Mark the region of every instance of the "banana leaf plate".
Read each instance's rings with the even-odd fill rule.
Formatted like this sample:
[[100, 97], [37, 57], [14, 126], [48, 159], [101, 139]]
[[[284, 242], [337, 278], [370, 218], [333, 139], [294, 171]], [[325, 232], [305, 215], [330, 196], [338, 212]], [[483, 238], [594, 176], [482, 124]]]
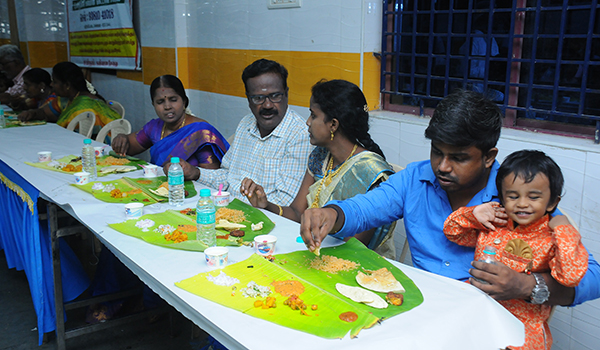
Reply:
[[[261, 210], [253, 207], [237, 199], [233, 199], [226, 208], [243, 211], [247, 220], [240, 223], [247, 227], [239, 229], [245, 232], [245, 235], [241, 239], [245, 242], [253, 242], [254, 238], [259, 235], [265, 235], [272, 231], [275, 225]], [[191, 217], [195, 220], [196, 216], [195, 208], [182, 210], [181, 212]], [[256, 224], [263, 221], [263, 228], [254, 232], [251, 228], [251, 224]], [[217, 229], [217, 234], [222, 236], [230, 234], [226, 231]]]
[[[189, 213], [190, 209], [178, 211], [174, 210], [170, 210], [160, 213], [143, 215], [140, 219], [131, 219], [121, 223], [108, 224], [110, 227], [124, 234], [137, 237], [149, 243], [169, 248], [196, 251], [203, 251], [208, 247], [196, 239], [196, 217], [185, 213]], [[242, 202], [236, 203], [233, 200], [227, 208], [243, 210], [248, 221], [243, 222], [248, 225], [244, 230], [247, 234], [242, 238], [237, 238], [227, 235], [226, 231], [217, 230], [217, 246], [239, 246], [245, 241], [251, 241], [256, 235], [269, 233], [274, 228], [275, 224], [266, 217], [261, 211]], [[176, 228], [187, 234], [188, 240], [177, 243], [167, 240], [163, 234], [165, 226], [163, 225], [168, 225], [172, 228]], [[251, 231], [250, 223], [256, 223], [262, 221], [264, 222], [262, 230], [256, 231]]]
[[14, 127], [31, 126], [40, 125], [44, 125], [48, 122], [44, 121], [34, 121], [36, 120], [30, 121], [22, 121], [16, 120], [16, 116], [15, 119], [11, 120], [12, 119], [7, 118], [6, 123], [6, 127], [9, 128]]
[[[82, 164], [80, 156], [71, 155], [56, 159], [51, 162], [24, 162], [27, 164], [35, 167], [44, 169], [64, 173], [73, 174], [82, 170], [80, 169], [71, 171], [63, 170], [65, 166], [70, 164], [76, 167]], [[133, 171], [143, 169], [139, 166], [149, 164], [143, 160], [131, 157], [128, 157], [129, 162], [121, 165], [128, 166], [133, 166], [136, 168], [129, 171]], [[112, 165], [97, 165], [98, 176], [103, 176], [109, 175], [100, 171], [107, 167]], [[97, 163], [105, 160], [111, 155], [105, 155], [97, 158]]]
[[[321, 255], [325, 254], [347, 258], [359, 263], [362, 268], [378, 269], [386, 266], [405, 288], [404, 303], [400, 306], [389, 305], [386, 309], [376, 309], [361, 303], [355, 302], [339, 294], [335, 288], [336, 283], [358, 286], [355, 279], [358, 270], [335, 274], [330, 274], [309, 268], [310, 261], [315, 258], [314, 254], [307, 252], [298, 252], [273, 256], [275, 260], [271, 262], [254, 254], [247, 260], [227, 266], [221, 270], [206, 272], [175, 283], [180, 288], [217, 303], [270, 322], [328, 339], [342, 338], [349, 333], [351, 337], [356, 337], [361, 330], [369, 328], [382, 320], [410, 310], [423, 302], [423, 296], [414, 283], [400, 270], [375, 253], [369, 250], [356, 239], [351, 239], [346, 244], [333, 248], [321, 249]], [[303, 300], [307, 308], [304, 313], [286, 306], [283, 302], [287, 297], [276, 292], [272, 282], [288, 280], [297, 280], [304, 286], [304, 292], [297, 297]], [[264, 309], [260, 307], [255, 307], [254, 302], [265, 298], [244, 297], [241, 292], [251, 280], [259, 285], [270, 287], [277, 304], [275, 308]], [[208, 275], [216, 277], [221, 271], [231, 277], [238, 278], [239, 282], [230, 287], [217, 285], [207, 279]], [[350, 311], [356, 313], [358, 319], [353, 322], [341, 321], [340, 314]], [[312, 305], [316, 305], [316, 310], [312, 310]], [[383, 293], [376, 294], [384, 297]]]
[[[111, 181], [95, 181], [82, 185], [70, 184], [73, 186], [91, 194], [98, 199], [110, 203], [124, 203], [139, 202], [148, 205], [157, 203], [167, 201], [168, 197], [159, 196], [151, 192], [150, 189], [154, 190], [167, 181], [166, 176], [152, 178], [132, 178], [124, 177], [120, 179]], [[184, 187], [187, 199], [196, 196], [197, 192], [192, 181], [184, 181]], [[106, 188], [113, 188], [119, 190], [120, 193], [112, 193]]]

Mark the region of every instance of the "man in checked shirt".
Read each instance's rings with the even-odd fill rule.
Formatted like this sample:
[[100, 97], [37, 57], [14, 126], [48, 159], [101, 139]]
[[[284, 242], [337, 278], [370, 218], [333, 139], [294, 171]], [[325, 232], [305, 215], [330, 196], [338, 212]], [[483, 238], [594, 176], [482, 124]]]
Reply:
[[[242, 76], [251, 113], [242, 118], [237, 128], [233, 144], [223, 158], [219, 169], [202, 169], [193, 167], [182, 160], [185, 180], [196, 180], [209, 187], [218, 188], [220, 184], [233, 195], [241, 200], [248, 201], [238, 190], [244, 177], [252, 178], [263, 186], [269, 201], [287, 207], [294, 199], [298, 191], [306, 169], [307, 160], [312, 148], [304, 118], [288, 107], [288, 92], [287, 79], [288, 73], [285, 67], [275, 61], [259, 59], [244, 69]], [[163, 171], [168, 172], [168, 163]]]

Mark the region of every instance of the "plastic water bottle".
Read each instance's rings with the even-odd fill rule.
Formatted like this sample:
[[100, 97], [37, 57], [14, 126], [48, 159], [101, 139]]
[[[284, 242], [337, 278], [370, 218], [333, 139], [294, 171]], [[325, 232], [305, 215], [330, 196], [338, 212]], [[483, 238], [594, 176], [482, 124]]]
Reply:
[[83, 148], [82, 153], [82, 165], [83, 171], [90, 173], [90, 181], [96, 180], [97, 178], [96, 162], [95, 151], [91, 143], [91, 139], [85, 139]]
[[172, 206], [181, 206], [183, 205], [185, 193], [184, 192], [184, 176], [182, 168], [180, 164], [180, 159], [177, 157], [171, 157], [171, 164], [168, 171], [169, 204]]
[[[486, 245], [483, 252], [483, 256], [479, 259], [479, 261], [487, 263], [496, 265], [498, 260], [497, 261], [496, 252], [496, 248], [492, 246]], [[476, 278], [472, 277], [476, 280], [481, 283], [485, 284], [489, 284], [489, 283], [483, 280]]]
[[198, 201], [196, 209], [197, 223], [197, 239], [209, 247], [216, 246], [215, 216], [216, 212], [214, 204], [211, 195], [211, 191], [208, 189], [202, 189], [200, 192], [200, 197]]
[[2, 129], [6, 128], [6, 122], [4, 114], [4, 110], [2, 106], [0, 106], [0, 129]]

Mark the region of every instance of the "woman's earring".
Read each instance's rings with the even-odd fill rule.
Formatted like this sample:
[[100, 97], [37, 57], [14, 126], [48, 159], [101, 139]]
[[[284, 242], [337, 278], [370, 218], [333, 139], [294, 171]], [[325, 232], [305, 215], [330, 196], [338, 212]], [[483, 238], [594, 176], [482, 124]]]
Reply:
[[334, 134], [333, 131], [330, 131], [331, 135], [331, 139], [333, 142], [334, 138]]
[[40, 91], [42, 93], [46, 92], [45, 91], [44, 88], [41, 88]]

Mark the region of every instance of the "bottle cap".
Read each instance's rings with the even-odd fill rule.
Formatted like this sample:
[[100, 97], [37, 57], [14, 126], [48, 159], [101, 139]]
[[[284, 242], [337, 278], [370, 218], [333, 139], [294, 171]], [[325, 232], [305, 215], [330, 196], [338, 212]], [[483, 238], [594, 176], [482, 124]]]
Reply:
[[203, 197], [210, 197], [211, 195], [211, 190], [209, 189], [202, 189], [200, 192], [200, 196]]
[[492, 255], [496, 255], [496, 248], [488, 245], [489, 246], [485, 246], [483, 253], [486, 254]]
[[93, 140], [89, 139], [84, 139], [84, 144], [91, 144], [91, 141]]
[[179, 157], [172, 157], [171, 159], [171, 163], [179, 163], [180, 161]]

